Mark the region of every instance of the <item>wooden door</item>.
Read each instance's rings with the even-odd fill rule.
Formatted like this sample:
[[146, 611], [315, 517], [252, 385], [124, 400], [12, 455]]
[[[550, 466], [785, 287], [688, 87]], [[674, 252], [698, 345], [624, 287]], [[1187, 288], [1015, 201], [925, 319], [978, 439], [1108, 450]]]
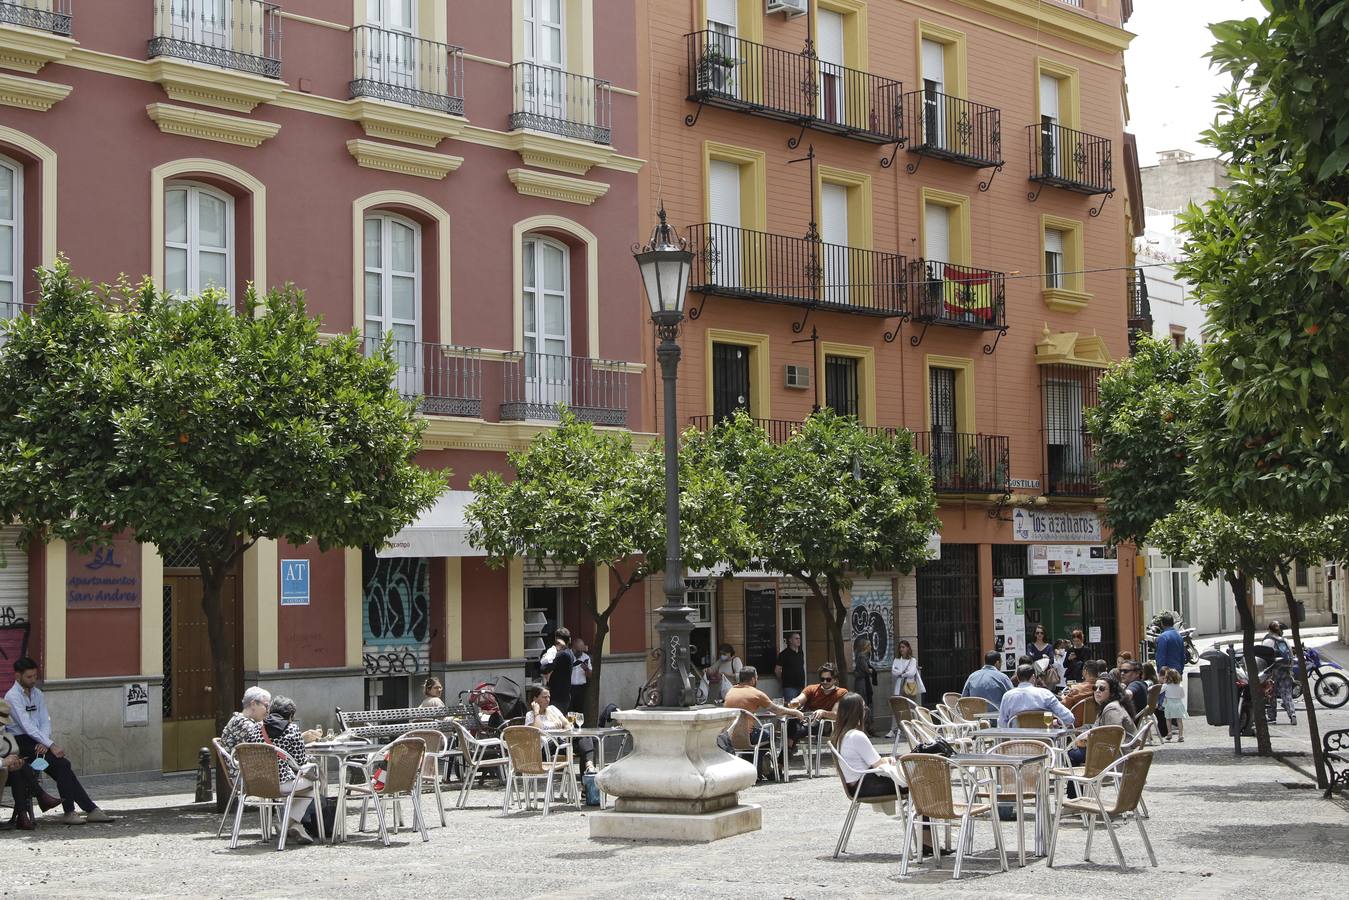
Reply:
[[[166, 569], [164, 580], [164, 606], [163, 767], [165, 771], [180, 771], [196, 768], [198, 751], [216, 735], [213, 660], [202, 602], [202, 582], [195, 570]], [[237, 578], [227, 577], [222, 593], [225, 632], [233, 644], [235, 676], [229, 687], [231, 699], [242, 695], [242, 646], [237, 597]]]

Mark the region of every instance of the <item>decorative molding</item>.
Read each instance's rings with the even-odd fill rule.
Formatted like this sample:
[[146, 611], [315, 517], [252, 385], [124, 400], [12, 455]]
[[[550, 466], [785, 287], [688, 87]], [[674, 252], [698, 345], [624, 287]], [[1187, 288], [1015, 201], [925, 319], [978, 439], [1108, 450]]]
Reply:
[[635, 174], [646, 161], [618, 154], [612, 147], [531, 131], [519, 130], [503, 133], [483, 129], [471, 128], [472, 138], [465, 134], [466, 139], [477, 138], [477, 142], [516, 151], [525, 164], [564, 172], [575, 175], [583, 175], [596, 166]]
[[[421, 437], [422, 450], [475, 450], [501, 452], [526, 449], [535, 436], [560, 427], [558, 422], [489, 422], [481, 419], [432, 416], [424, 416], [427, 426]], [[616, 433], [630, 433], [635, 447], [640, 450], [652, 445], [660, 436], [652, 433], [631, 432], [627, 429], [608, 426], [596, 426], [596, 431]]]
[[147, 116], [156, 123], [162, 132], [249, 147], [256, 147], [279, 132], [281, 126], [277, 123], [258, 121], [159, 102], [146, 105]]
[[1065, 364], [1093, 368], [1107, 368], [1113, 361], [1103, 338], [1097, 335], [1084, 336], [1073, 332], [1052, 332], [1046, 322], [1041, 339], [1035, 346], [1036, 365], [1057, 364]]
[[352, 29], [347, 25], [295, 13], [284, 10], [279, 10], [278, 13], [281, 18], [303, 23], [327, 28], [344, 32], [348, 32]]
[[1095, 19], [1071, 7], [1044, 3], [1033, 0], [954, 0], [960, 5], [985, 12], [1016, 23], [1058, 36], [1066, 37], [1080, 44], [1108, 52], [1123, 53], [1135, 35], [1121, 27]]
[[443, 138], [459, 136], [469, 123], [463, 118], [367, 98], [357, 98], [349, 102], [351, 118], [359, 122], [367, 135], [430, 147], [435, 147]]
[[1053, 311], [1068, 313], [1076, 313], [1086, 308], [1094, 295], [1086, 292], [1060, 288], [1044, 288], [1041, 292], [1042, 299], [1048, 308]]
[[620, 373], [631, 373], [636, 374], [644, 372], [648, 366], [644, 363], [609, 360], [593, 360], [592, 369], [596, 371], [610, 371]]
[[449, 173], [458, 170], [464, 161], [463, 157], [412, 149], [358, 138], [347, 141], [346, 147], [358, 164], [363, 167], [437, 180], [445, 178]]
[[73, 86], [48, 82], [0, 73], [0, 104], [44, 112], [73, 92]]
[[37, 73], [46, 63], [64, 60], [71, 50], [78, 47], [78, 42], [70, 38], [35, 30], [5, 25], [0, 27], [0, 67], [32, 73]]
[[520, 195], [585, 205], [590, 205], [608, 192], [610, 184], [520, 168], [507, 169], [508, 177]]
[[211, 106], [242, 112], [250, 112], [259, 104], [277, 99], [286, 87], [284, 82], [233, 70], [207, 66], [167, 57], [158, 57], [148, 62], [150, 80], [158, 82], [171, 99]]

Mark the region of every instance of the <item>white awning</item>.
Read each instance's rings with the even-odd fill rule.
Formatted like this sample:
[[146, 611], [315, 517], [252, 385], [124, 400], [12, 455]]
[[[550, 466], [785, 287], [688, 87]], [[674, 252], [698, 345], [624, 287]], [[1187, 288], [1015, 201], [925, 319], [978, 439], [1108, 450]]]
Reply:
[[432, 507], [421, 515], [419, 519], [393, 536], [388, 545], [376, 551], [380, 558], [400, 557], [483, 557], [486, 553], [470, 544], [468, 538], [469, 531], [464, 512], [466, 506], [474, 497], [473, 492], [451, 490], [442, 495]]

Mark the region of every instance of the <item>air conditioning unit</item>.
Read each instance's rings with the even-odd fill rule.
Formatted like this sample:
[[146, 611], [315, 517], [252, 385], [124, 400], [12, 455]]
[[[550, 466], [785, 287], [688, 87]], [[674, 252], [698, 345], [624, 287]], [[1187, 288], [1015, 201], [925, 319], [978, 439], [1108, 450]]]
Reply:
[[788, 364], [785, 367], [785, 386], [789, 388], [807, 389], [811, 386], [810, 377], [810, 367], [802, 365]]
[[784, 13], [787, 19], [806, 14], [808, 10], [808, 0], [766, 0], [766, 13], [770, 14], [779, 12]]

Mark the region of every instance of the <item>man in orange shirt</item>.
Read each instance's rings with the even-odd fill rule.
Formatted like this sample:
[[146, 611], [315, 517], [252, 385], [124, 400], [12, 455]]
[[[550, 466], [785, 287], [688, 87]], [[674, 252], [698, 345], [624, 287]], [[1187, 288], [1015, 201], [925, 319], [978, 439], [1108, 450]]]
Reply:
[[740, 671], [737, 684], [727, 692], [723, 705], [728, 708], [742, 709], [751, 715], [740, 715], [730, 728], [733, 745], [738, 747], [751, 746], [760, 742], [763, 732], [752, 715], [765, 711], [801, 720], [805, 718], [801, 711], [778, 705], [765, 693], [757, 688], [757, 668], [745, 665]]
[[835, 708], [846, 692], [838, 683], [836, 668], [833, 663], [823, 663], [818, 672], [818, 683], [807, 687], [794, 699], [788, 705], [794, 709], [803, 709], [806, 713], [815, 712], [819, 718], [832, 720], [836, 718]]
[[1082, 720], [1082, 711], [1073, 709], [1075, 705], [1085, 699], [1093, 697], [1094, 686], [1096, 681], [1101, 675], [1104, 669], [1103, 660], [1087, 660], [1083, 665], [1084, 679], [1070, 686], [1064, 693], [1061, 698], [1064, 705], [1074, 712], [1075, 724], [1080, 727], [1085, 724]]

